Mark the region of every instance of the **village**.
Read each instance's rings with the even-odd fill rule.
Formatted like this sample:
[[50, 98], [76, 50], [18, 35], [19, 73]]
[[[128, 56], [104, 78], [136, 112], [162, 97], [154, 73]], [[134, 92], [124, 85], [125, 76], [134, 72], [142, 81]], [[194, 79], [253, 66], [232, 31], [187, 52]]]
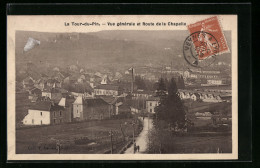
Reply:
[[[114, 124], [113, 128], [95, 128], [97, 132], [104, 132], [102, 135], [93, 134], [93, 127], [91, 130], [92, 139], [103, 137], [108, 138], [112, 135], [111, 130], [115, 130], [113, 134], [118, 135], [117, 141], [120, 145], [111, 148], [118, 152], [132, 141], [132, 131], [136, 132], [136, 137], [142, 130], [142, 124], [140, 119], [146, 117], [153, 116], [160, 99], [156, 95], [156, 85], [159, 78], [175, 78], [178, 89], [178, 95], [181, 99], [186, 107], [186, 115], [192, 122], [195, 128], [189, 130], [193, 130], [197, 127], [206, 127], [209, 125], [216, 127], [223, 126], [230, 130], [232, 117], [231, 114], [231, 101], [232, 97], [231, 89], [230, 76], [226, 75], [219, 71], [199, 71], [190, 69], [182, 70], [175, 70], [170, 66], [166, 66], [162, 68], [140, 67], [129, 67], [121, 72], [112, 72], [105, 70], [98, 72], [84, 69], [78, 62], [74, 65], [71, 65], [65, 68], [53, 66], [46, 71], [40, 72], [32, 62], [28, 62], [23, 70], [18, 72], [16, 80], [16, 125], [18, 137], [24, 135], [24, 131], [33, 130], [37, 132], [45, 129], [52, 130], [56, 130], [55, 135], [65, 131], [71, 126], [76, 127], [78, 131], [85, 124], [95, 125], [98, 121], [99, 125], [110, 123]], [[84, 145], [84, 136], [87, 144], [97, 145], [97, 142], [91, 141], [89, 135], [73, 136], [72, 131], [70, 136], [75, 140], [70, 140], [55, 136], [55, 140], [60, 139], [65, 142], [74, 141], [74, 145], [80, 138]], [[103, 153], [111, 150], [109, 139], [107, 141], [105, 149], [97, 151]], [[18, 146], [18, 151], [23, 153], [26, 148], [28, 153], [33, 152], [27, 147]], [[80, 151], [89, 153], [98, 152], [94, 150], [91, 152], [88, 145], [87, 151], [78, 150], [76, 153]], [[136, 124], [136, 128], [132, 126], [134, 121]], [[56, 153], [55, 147], [51, 153]], [[30, 149], [36, 149], [36, 147], [30, 147]], [[51, 136], [47, 132], [46, 136]]]

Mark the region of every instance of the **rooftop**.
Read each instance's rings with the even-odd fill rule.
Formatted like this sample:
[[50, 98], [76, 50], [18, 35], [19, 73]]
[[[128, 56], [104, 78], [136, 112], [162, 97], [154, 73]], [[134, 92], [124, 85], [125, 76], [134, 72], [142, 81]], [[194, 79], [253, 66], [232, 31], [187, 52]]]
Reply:
[[37, 102], [28, 109], [35, 110], [50, 111], [51, 107], [51, 104], [53, 104], [49, 101], [41, 101]]
[[150, 97], [150, 98], [146, 100], [148, 101], [159, 101], [161, 99], [158, 97]]
[[119, 90], [119, 86], [107, 84], [103, 84], [105, 85], [99, 85], [95, 87], [95, 89], [99, 89], [110, 90], [114, 90], [118, 91]]

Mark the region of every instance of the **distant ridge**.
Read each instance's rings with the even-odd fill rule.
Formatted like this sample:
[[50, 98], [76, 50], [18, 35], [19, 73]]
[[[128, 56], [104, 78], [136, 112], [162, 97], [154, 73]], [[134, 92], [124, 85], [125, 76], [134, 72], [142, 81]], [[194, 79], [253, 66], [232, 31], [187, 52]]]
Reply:
[[[181, 55], [183, 55], [182, 46], [185, 39], [188, 35], [188, 32], [183, 30], [165, 31], [119, 30], [121, 31], [105, 31], [86, 33], [55, 33], [43, 32], [21, 31], [16, 31], [16, 61], [18, 67], [25, 62], [31, 61], [37, 65], [42, 66], [40, 65], [46, 62], [52, 65], [59, 65], [61, 66], [75, 64], [77, 59], [82, 64], [87, 66], [90, 65], [96, 65], [115, 64], [119, 66], [138, 64], [147, 64], [148, 62], [158, 66], [160, 64], [169, 64], [172, 60], [173, 66], [177, 67], [186, 63]], [[27, 52], [23, 52], [24, 46], [29, 37], [41, 41], [41, 45]], [[231, 53], [218, 56], [218, 61], [229, 63], [231, 62]], [[224, 32], [229, 46], [231, 46], [230, 40], [231, 36], [231, 32], [229, 30], [228, 32]]]

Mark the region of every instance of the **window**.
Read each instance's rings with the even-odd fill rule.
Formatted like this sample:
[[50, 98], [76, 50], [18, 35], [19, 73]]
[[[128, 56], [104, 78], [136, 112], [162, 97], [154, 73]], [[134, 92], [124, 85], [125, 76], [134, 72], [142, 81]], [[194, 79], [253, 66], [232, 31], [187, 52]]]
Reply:
[[152, 103], [150, 103], [150, 106], [152, 106]]
[[61, 117], [62, 113], [60, 110], [60, 115]]
[[152, 109], [150, 109], [150, 112], [152, 112]]
[[41, 126], [42, 124], [42, 119], [41, 121]]
[[53, 116], [55, 117], [55, 112], [54, 110]]
[[42, 112], [40, 112], [41, 117], [42, 116]]
[[34, 124], [34, 119], [32, 119], [32, 124]]
[[56, 121], [56, 120], [54, 119], [53, 121], [55, 125]]

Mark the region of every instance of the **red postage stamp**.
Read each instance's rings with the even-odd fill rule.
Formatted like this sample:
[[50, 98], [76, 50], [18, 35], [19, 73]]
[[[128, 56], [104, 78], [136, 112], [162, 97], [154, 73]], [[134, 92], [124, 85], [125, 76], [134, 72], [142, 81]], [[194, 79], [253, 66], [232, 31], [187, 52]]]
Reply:
[[192, 41], [196, 51], [199, 60], [202, 60], [210, 56], [214, 56], [217, 55], [222, 54], [229, 51], [229, 49], [225, 38], [221, 27], [217, 16], [216, 16], [188, 25], [188, 29], [190, 33], [192, 36]]

